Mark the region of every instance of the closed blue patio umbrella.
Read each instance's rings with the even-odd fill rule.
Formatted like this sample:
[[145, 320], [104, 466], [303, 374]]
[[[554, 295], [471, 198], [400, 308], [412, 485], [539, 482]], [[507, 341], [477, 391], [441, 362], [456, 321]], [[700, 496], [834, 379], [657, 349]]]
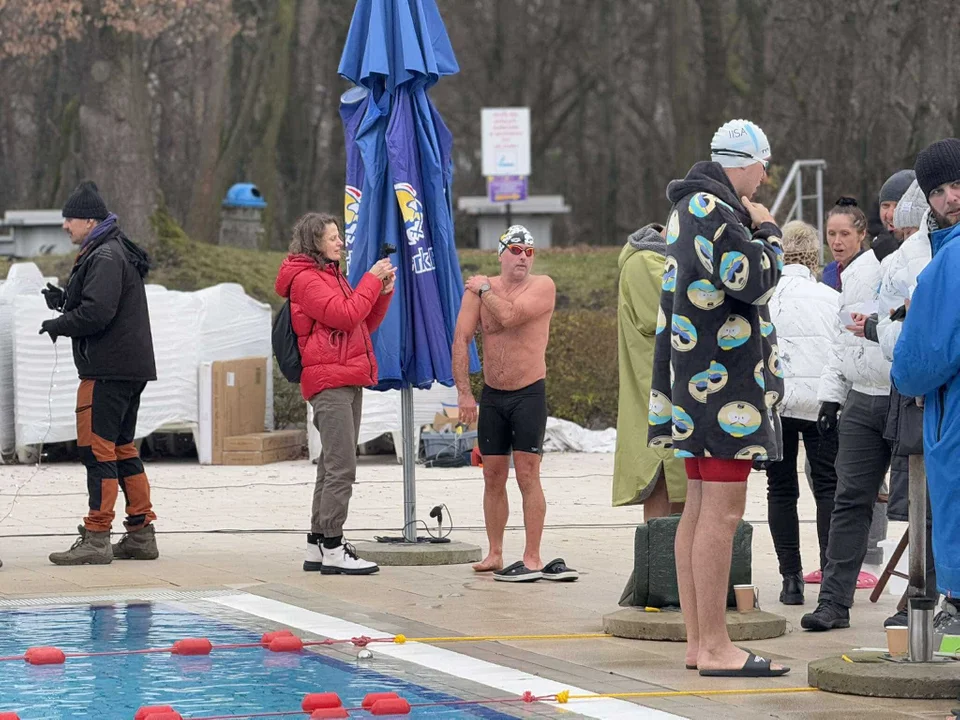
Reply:
[[[357, 0], [338, 72], [358, 86], [344, 94], [340, 104], [347, 149], [347, 175], [345, 195], [345, 228], [348, 262], [348, 278], [353, 285], [382, 254], [387, 243], [396, 248], [393, 262], [398, 268], [395, 300], [373, 340], [379, 371], [379, 389], [401, 389], [404, 448], [405, 521], [404, 536], [409, 541], [416, 541], [412, 388], [428, 388], [435, 382], [453, 386], [451, 344], [464, 287], [454, 241], [452, 207], [452, 137], [427, 93], [441, 76], [455, 74], [459, 69], [435, 0]], [[471, 372], [480, 371], [476, 349], [471, 346]]]

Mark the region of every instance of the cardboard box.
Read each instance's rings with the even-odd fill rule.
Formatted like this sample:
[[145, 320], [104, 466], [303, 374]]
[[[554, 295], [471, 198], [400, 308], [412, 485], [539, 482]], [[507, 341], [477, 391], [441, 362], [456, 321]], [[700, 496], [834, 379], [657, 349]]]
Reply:
[[[458, 410], [455, 408], [451, 410], [447, 408], [444, 413], [437, 413], [432, 423], [433, 429], [437, 432], [441, 432], [447, 429], [454, 432], [459, 423], [458, 416]], [[473, 431], [477, 430], [477, 421], [466, 426], [466, 431]]]
[[279, 430], [281, 431], [255, 433], [224, 438], [223, 447], [223, 452], [266, 452], [294, 446], [301, 447], [306, 444], [306, 433], [302, 430]]
[[216, 361], [212, 365], [212, 464], [223, 464], [224, 439], [228, 437], [265, 432], [267, 360], [264, 356], [225, 361]]
[[302, 444], [298, 444], [266, 451], [222, 451], [221, 456], [222, 460], [221, 464], [234, 466], [243, 465], [262, 465], [277, 462], [300, 459], [303, 451]]

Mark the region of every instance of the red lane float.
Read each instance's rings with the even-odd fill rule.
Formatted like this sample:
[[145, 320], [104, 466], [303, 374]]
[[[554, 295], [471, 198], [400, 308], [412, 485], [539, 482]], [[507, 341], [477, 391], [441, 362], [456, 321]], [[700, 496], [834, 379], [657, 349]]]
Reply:
[[0, 712], [0, 720], [20, 720], [20, 716], [15, 713], [11, 712]]
[[144, 720], [185, 720], [179, 712], [173, 711], [171, 712], [167, 712], [153, 713], [145, 716]]
[[411, 707], [408, 701], [400, 697], [388, 698], [377, 700], [368, 711], [374, 716], [396, 715], [405, 715], [410, 713]]
[[370, 710], [374, 704], [378, 701], [386, 699], [398, 699], [399, 695], [394, 692], [382, 692], [380, 693], [368, 693], [364, 698], [361, 704], [362, 708], [366, 710]]
[[328, 709], [342, 707], [342, 702], [340, 698], [336, 693], [330, 692], [322, 693], [310, 693], [305, 695], [302, 702], [302, 708], [305, 712], [309, 712], [320, 709]]
[[272, 652], [297, 652], [303, 649], [303, 641], [298, 637], [291, 635], [287, 636], [280, 636], [273, 639], [267, 648]]
[[63, 664], [65, 661], [65, 655], [62, 650], [54, 647], [32, 647], [27, 650], [24, 655], [24, 660], [31, 665], [42, 665]]
[[183, 656], [194, 656], [209, 655], [212, 650], [212, 643], [206, 638], [188, 638], [176, 641], [171, 649], [172, 654]]
[[269, 648], [271, 642], [275, 639], [279, 637], [291, 636], [294, 634], [289, 630], [278, 630], [280, 631], [265, 632], [261, 638], [261, 645], [264, 649]]
[[173, 707], [166, 705], [161, 706], [141, 706], [136, 712], [134, 716], [134, 720], [146, 720], [151, 715], [155, 714], [176, 712]]
[[321, 708], [313, 711], [309, 717], [312, 720], [342, 719], [343, 718], [350, 718], [349, 712], [343, 707], [338, 707], [334, 708]]

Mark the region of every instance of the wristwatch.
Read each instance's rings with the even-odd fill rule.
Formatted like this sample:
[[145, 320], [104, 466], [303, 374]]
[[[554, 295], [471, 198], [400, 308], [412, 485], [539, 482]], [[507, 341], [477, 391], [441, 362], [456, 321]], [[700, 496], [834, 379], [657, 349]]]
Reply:
[[490, 283], [483, 283], [480, 287], [478, 292], [478, 296], [481, 300], [484, 292], [489, 291], [491, 287]]

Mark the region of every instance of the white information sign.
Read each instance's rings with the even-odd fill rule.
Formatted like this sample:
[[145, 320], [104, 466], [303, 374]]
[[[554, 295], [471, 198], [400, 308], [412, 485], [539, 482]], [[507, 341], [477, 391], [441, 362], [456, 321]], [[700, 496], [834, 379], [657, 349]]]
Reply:
[[530, 118], [529, 108], [482, 108], [481, 128], [482, 132], [482, 175], [487, 176], [529, 176], [531, 172], [530, 149]]

